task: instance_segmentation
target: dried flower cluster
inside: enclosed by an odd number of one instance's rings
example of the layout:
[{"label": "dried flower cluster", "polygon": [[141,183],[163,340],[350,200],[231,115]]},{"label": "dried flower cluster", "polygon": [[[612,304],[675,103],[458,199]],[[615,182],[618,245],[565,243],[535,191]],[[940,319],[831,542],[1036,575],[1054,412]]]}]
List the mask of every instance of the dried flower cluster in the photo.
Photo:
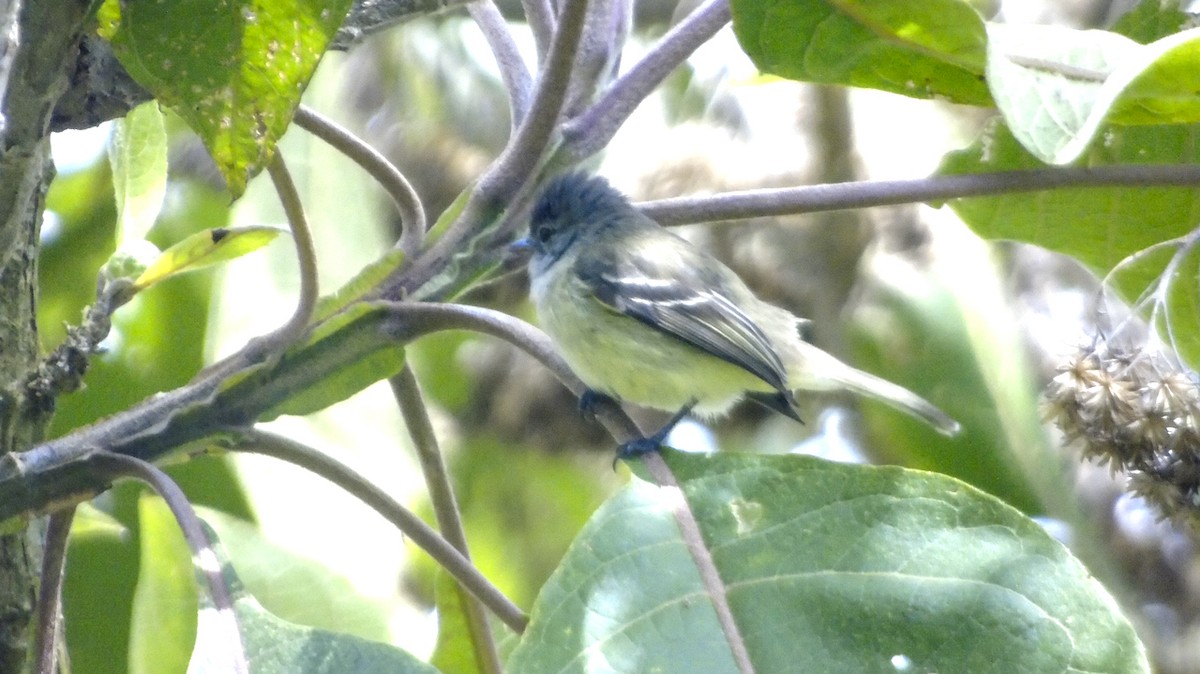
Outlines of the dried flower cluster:
[{"label": "dried flower cluster", "polygon": [[1200,531],[1200,379],[1159,352],[1122,347],[1101,340],[1081,350],[1061,366],[1045,392],[1047,420],[1054,421],[1072,444],[1077,444],[1085,456],[1129,475],[1130,488],[1162,511],[1163,515]]}]

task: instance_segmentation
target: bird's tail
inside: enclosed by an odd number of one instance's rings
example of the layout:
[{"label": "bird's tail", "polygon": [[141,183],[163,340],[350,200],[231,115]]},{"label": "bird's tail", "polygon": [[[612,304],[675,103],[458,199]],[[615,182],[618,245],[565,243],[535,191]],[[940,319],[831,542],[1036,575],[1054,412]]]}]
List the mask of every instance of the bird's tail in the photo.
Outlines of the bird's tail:
[{"label": "bird's tail", "polygon": [[792,379],[791,383],[799,388],[815,390],[845,389],[864,396],[878,400],[927,423],[946,436],[956,435],[961,429],[961,425],[940,409],[920,396],[901,386],[866,372],[854,368],[811,346],[806,355],[803,375]]}]

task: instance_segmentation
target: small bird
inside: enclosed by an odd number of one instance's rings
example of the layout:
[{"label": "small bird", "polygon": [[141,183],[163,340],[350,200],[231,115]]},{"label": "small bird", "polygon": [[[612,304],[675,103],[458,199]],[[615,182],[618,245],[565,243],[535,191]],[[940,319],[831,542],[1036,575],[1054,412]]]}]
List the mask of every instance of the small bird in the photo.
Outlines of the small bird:
[{"label": "small bird", "polygon": [[801,337],[808,321],[757,298],[739,277],[724,264],[642,214],[604,179],[573,172],[553,179],[540,194],[531,213],[529,237],[521,243],[533,251],[529,264],[531,291],[541,326],[557,345],[569,365],[590,389],[580,401],[585,408],[601,396],[677,413],[663,429],[648,438],[624,445],[619,456],[630,456],[657,449],[675,423],[693,411],[701,415],[719,415],[747,396],[798,421],[793,390],[849,390],[884,402],[925,421],[947,436],[959,432],[959,424],[933,405],[907,389],[847,365]]}]

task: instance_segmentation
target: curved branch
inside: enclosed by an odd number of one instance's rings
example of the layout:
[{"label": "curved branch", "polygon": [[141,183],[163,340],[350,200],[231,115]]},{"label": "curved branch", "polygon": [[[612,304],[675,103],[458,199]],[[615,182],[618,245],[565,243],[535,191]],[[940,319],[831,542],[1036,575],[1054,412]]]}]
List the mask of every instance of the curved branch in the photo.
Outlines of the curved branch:
[{"label": "curved branch", "polygon": [[[389,380],[393,395],[399,406],[407,429],[417,454],[439,529],[445,540],[469,560],[470,554],[460,512],[446,466],[416,378],[407,362],[400,372]],[[487,674],[500,674],[503,670],[492,632],[478,600],[459,585],[459,591],[476,659]]]},{"label": "curved branch", "polygon": [[514,132],[529,110],[532,85],[532,79],[504,18],[492,0],[477,0],[467,5],[470,15],[482,32],[492,52],[509,96],[511,121]]},{"label": "curved branch", "polygon": [[447,263],[460,249],[464,240],[474,233],[501,210],[519,201],[528,192],[530,181],[539,163],[547,155],[569,87],[571,74],[587,13],[588,0],[566,0],[544,69],[536,87],[530,110],[502,153],[479,180],[456,221],[445,235],[404,273],[381,289],[383,296],[393,299],[406,296],[443,270]]},{"label": "curved branch", "polygon": [[[402,339],[413,339],[423,335],[446,330],[467,330],[497,337],[521,349],[544,365],[576,396],[582,395],[587,388],[574,374],[558,353],[547,335],[530,324],[503,313],[485,308],[457,304],[392,302],[384,304],[398,321]],[[596,418],[620,444],[644,435],[616,403],[603,403],[596,406]]]},{"label": "curved branch", "polygon": [[[564,102],[567,96],[572,72],[586,21],[588,0],[566,0],[550,49],[545,68],[540,77],[530,107],[530,112],[520,125],[504,151],[480,181],[472,201],[490,203],[516,192],[527,180],[551,143]],[[472,205],[469,201],[462,219],[466,219]]]},{"label": "curved branch", "polygon": [[318,274],[314,244],[299,194],[280,153],[277,151],[267,168],[286,215],[295,243],[301,283],[299,300],[292,317],[282,326],[264,338],[272,347],[281,348],[295,341],[307,328],[319,296]]},{"label": "curved branch", "polygon": [[632,9],[628,0],[590,0],[585,28],[575,56],[568,95],[561,115],[565,120],[573,117],[592,103],[599,93],[615,77],[620,61],[621,53],[629,32]]},{"label": "curved branch", "polygon": [[[226,432],[230,427],[244,428],[301,389],[338,372],[349,361],[365,357],[397,342],[406,342],[436,331],[457,329],[478,331],[509,341],[538,359],[577,395],[585,390],[543,333],[527,323],[496,311],[461,305],[382,301],[365,303],[369,309],[324,338],[298,347],[276,363],[263,362],[264,354],[251,344],[184,387],[152,396],[128,410],[25,451],[0,456],[0,520],[52,511],[102,492],[110,486],[87,469],[87,458],[98,447],[147,460],[156,460],[189,443]],[[643,436],[618,405],[605,404],[597,407],[596,416],[619,443]]]},{"label": "curved branch", "polygon": [[577,161],[587,158],[605,147],[636,107],[657,88],[667,76],[730,21],[731,15],[728,0],[710,0],[706,4],[694,11],[665,35],[653,49],[611,86],[597,102],[578,116],[567,122],[563,127],[564,151]]},{"label": "curved branch", "polygon": [[460,583],[493,611],[498,618],[519,634],[523,631],[528,622],[528,617],[484,577],[465,556],[443,539],[431,528],[374,484],[342,464],[316,450],[289,438],[257,429],[238,429],[242,441],[231,449],[270,456],[304,468],[324,478],[357,498],[384,517],[432,557]]},{"label": "curved branch", "polygon": [[305,105],[297,107],[294,117],[295,123],[343,153],[362,168],[383,187],[395,204],[401,220],[402,230],[396,246],[404,252],[406,260],[416,255],[422,246],[427,225],[425,212],[417,192],[395,165],[374,148],[332,120]]},{"label": "curved branch", "polygon": [[867,181],[771,189],[758,189],[704,196],[673,198],[635,204],[643,213],[664,225],[673,225],[808,213],[813,212],[926,202],[939,202],[953,199],[1072,188],[1127,186],[1132,187],[1172,186],[1193,187],[1200,185],[1200,165],[1189,164],[1067,167],[971,174],[931,176],[923,179]]},{"label": "curved branch", "polygon": [[521,0],[525,18],[533,36],[539,64],[544,64],[554,35],[556,21],[550,0]]},{"label": "curved branch", "polygon": [[206,582],[210,597],[220,619],[219,625],[228,633],[224,635],[231,645],[234,672],[249,673],[247,659],[229,589],[225,582],[219,560],[212,549],[212,544],[197,514],[178,485],[158,467],[137,458],[98,450],[87,457],[87,464],[92,471],[110,481],[120,478],[132,478],[144,482],[163,498],[179,525],[193,556],[193,563]]},{"label": "curved branch", "polygon": [[659,452],[652,452],[642,455],[643,461],[654,482],[667,495],[672,507],[672,512],[680,529],[680,534],[696,567],[702,583],[717,615],[719,624],[740,674],[754,674],[755,670],[751,661],[745,641],[741,634],[728,601],[725,582],[721,578],[708,545],[703,538],[698,521],[670,467]]},{"label": "curved branch", "polygon": [[39,594],[37,600],[37,618],[33,652],[35,660],[35,672],[53,673],[57,671],[57,651],[61,620],[61,597],[70,528],[75,514],[75,507],[71,506],[49,516],[43,544]]}]

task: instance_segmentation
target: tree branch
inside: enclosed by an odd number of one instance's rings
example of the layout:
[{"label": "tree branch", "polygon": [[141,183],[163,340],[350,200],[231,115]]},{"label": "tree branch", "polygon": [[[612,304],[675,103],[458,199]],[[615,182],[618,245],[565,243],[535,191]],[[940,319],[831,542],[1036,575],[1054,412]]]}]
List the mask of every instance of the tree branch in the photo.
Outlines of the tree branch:
[{"label": "tree branch", "polygon": [[620,62],[621,52],[630,28],[630,3],[626,0],[590,0],[584,30],[577,50],[570,80],[570,89],[562,111],[562,118],[570,118],[592,102],[597,93],[605,87],[615,74]]},{"label": "tree branch", "polygon": [[416,18],[436,13],[465,4],[471,0],[355,0],[345,20],[331,41],[329,47],[333,50],[348,50],[369,36],[407,22]]},{"label": "tree branch", "polygon": [[318,272],[314,244],[299,194],[278,149],[267,168],[286,215],[292,234],[296,250],[301,286],[297,306],[291,318],[277,330],[264,337],[272,351],[284,348],[296,340],[307,329],[319,296]]},{"label": "tree branch", "polygon": [[522,0],[522,6],[526,20],[534,39],[539,65],[544,67],[549,48],[554,34],[556,23],[554,12],[550,0]]},{"label": "tree branch", "polygon": [[101,451],[89,455],[87,462],[91,470],[110,482],[119,478],[134,478],[147,484],[163,499],[178,523],[191,551],[196,569],[204,579],[212,602],[220,619],[219,624],[231,649],[232,663],[228,663],[236,673],[248,674],[249,669],[231,594],[223,576],[221,566],[198,516],[184,493],[172,479],[154,465],[133,457]]},{"label": "tree branch", "polygon": [[402,231],[396,246],[405,253],[406,259],[416,255],[423,245],[427,224],[425,212],[416,191],[396,166],[379,152],[343,127],[305,105],[300,105],[293,118],[295,123],[340,151],[369,173],[387,192],[395,204],[401,220]]},{"label": "tree branch", "polygon": [[502,153],[478,181],[460,215],[442,238],[402,274],[387,283],[381,290],[382,297],[397,299],[408,296],[445,270],[450,260],[462,250],[464,241],[476,233],[506,207],[519,203],[529,190],[530,180],[541,160],[547,155],[568,90],[573,65],[587,15],[588,0],[566,0],[544,69],[538,81],[529,113],[524,119]]},{"label": "tree branch", "polygon": [[[151,397],[128,410],[26,451],[0,456],[0,522],[54,510],[87,499],[108,488],[110,484],[86,469],[86,459],[99,448],[147,460],[157,460],[187,444],[250,425],[294,394],[389,345],[445,330],[473,330],[509,341],[542,362],[578,396],[585,388],[556,352],[548,337],[529,324],[495,310],[458,305],[405,302],[372,302],[361,316],[320,340],[295,346],[280,358],[264,361],[250,345],[189,385]],[[597,417],[620,443],[641,436],[641,432],[616,405],[602,405],[597,408]]]},{"label": "tree branch", "polygon": [[[458,304],[404,302],[387,304],[388,308],[399,321],[397,326],[406,341],[417,336],[448,330],[467,330],[499,338],[519,348],[537,360],[553,374],[577,397],[588,389],[570,369],[546,334],[524,321],[494,310]],[[616,403],[601,402],[595,407],[596,417],[619,444],[642,437],[643,433]]]},{"label": "tree branch", "polygon": [[275,457],[306,469],[324,478],[355,497],[380,514],[432,557],[476,597],[491,609],[498,618],[518,633],[523,632],[528,622],[528,617],[484,577],[465,556],[444,540],[431,528],[370,481],[318,451],[284,436],[256,429],[239,430],[242,439],[233,449]]},{"label": "tree branch", "polygon": [[1188,164],[1087,166],[955,175],[940,175],[910,180],[867,181],[771,189],[758,189],[704,196],[672,198],[637,204],[638,209],[664,226],[696,223],[925,202],[940,202],[954,199],[1073,188],[1126,186],[1131,187],[1194,187],[1200,184],[1200,165]]},{"label": "tree branch", "polygon": [[[407,429],[417,454],[440,532],[447,542],[462,554],[465,559],[470,560],[468,544],[459,509],[445,464],[415,376],[406,364],[399,374],[389,380],[393,395],[399,406]],[[501,674],[503,670],[493,636],[480,602],[460,585],[459,592],[477,661],[487,674]]]},{"label": "tree branch", "polygon": [[476,0],[467,5],[468,11],[487,41],[495,59],[503,81],[508,92],[512,128],[515,133],[520,123],[528,113],[532,87],[532,79],[504,18],[492,0]]},{"label": "tree branch", "polygon": [[51,674],[58,671],[57,657],[61,634],[59,627],[61,623],[61,597],[70,529],[75,513],[75,507],[68,507],[49,516],[44,542],[40,587],[37,603],[37,620],[33,651],[35,662],[35,672]]},{"label": "tree branch", "polygon": [[709,0],[668,32],[651,51],[611,86],[595,104],[563,126],[563,151],[577,162],[589,157],[605,147],[636,107],[650,95],[670,73],[729,22],[731,17],[728,0]]}]

